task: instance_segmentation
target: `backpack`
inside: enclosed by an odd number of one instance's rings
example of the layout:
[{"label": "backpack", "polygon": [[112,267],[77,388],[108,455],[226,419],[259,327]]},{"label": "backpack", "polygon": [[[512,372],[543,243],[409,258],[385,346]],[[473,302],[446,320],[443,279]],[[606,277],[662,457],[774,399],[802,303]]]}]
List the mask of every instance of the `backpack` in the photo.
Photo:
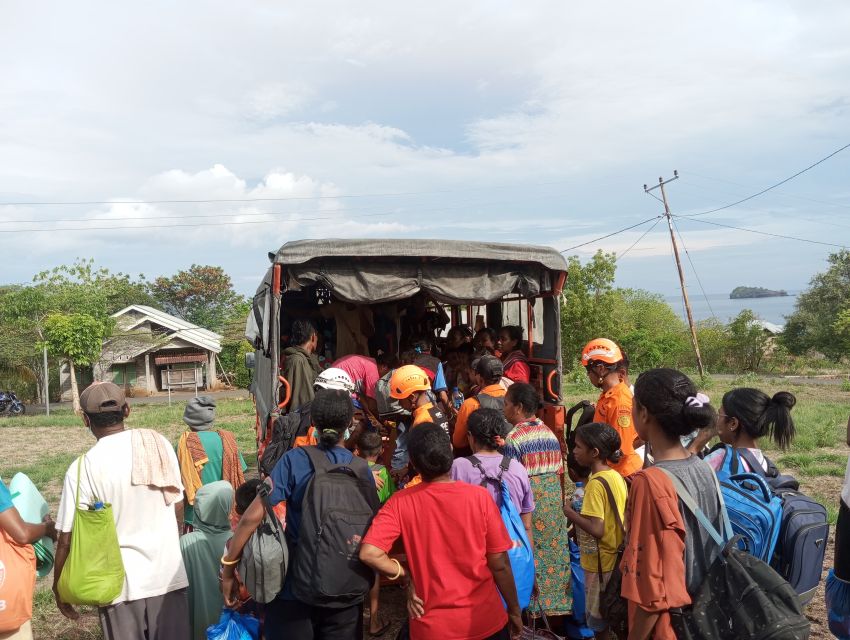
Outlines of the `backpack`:
[{"label": "backpack", "polygon": [[748,449],[737,449],[737,456],[726,455],[732,469],[737,469],[740,457],[770,486],[781,505],[781,521],[779,534],[771,564],[776,571],[789,582],[799,596],[803,604],[807,604],[812,598],[821,579],[829,531],[828,515],[825,507],[799,491],[799,482],[791,476],[780,474],[775,464],[768,459],[766,472]]},{"label": "backpack", "polygon": [[284,538],[278,519],[268,503],[269,488],[266,483],[261,483],[257,488],[257,494],[261,498],[265,511],[262,522],[250,537],[243,550],[238,566],[239,578],[255,601],[262,603],[271,602],[282,590],[287,568],[289,554],[287,542]]},{"label": "backpack", "polygon": [[497,484],[501,488],[502,503],[500,507],[500,513],[503,522],[514,545],[507,553],[510,561],[516,588],[520,608],[525,610],[529,607],[535,580],[535,563],[532,549],[520,515],[510,496],[510,491],[503,475],[509,468],[511,459],[502,455],[499,474],[495,478],[487,474],[480,459],[473,455],[466,458],[482,475],[481,487],[490,482]]},{"label": "backpack", "polygon": [[289,412],[285,415],[278,417],[273,424],[271,440],[264,450],[258,462],[259,471],[266,476],[271,475],[272,471],[281,457],[293,447],[296,437],[305,435],[311,426],[311,402],[307,402]]},{"label": "backpack", "polygon": [[743,638],[758,638],[764,640],[806,640],[810,633],[810,623],[803,613],[799,599],[790,584],[766,563],[739,548],[738,536],[733,535],[730,519],[725,506],[722,492],[718,490],[723,533],[717,531],[676,476],[664,469],[658,468],[671,479],[681,501],[719,545],[723,547],[696,593],[691,594],[692,603],[689,607],[670,609],[672,625],[678,640],[739,640]]},{"label": "backpack", "polygon": [[[505,397],[500,395],[500,397],[479,393],[475,397],[479,403],[479,407],[482,408],[494,409],[503,414],[505,402]],[[504,421],[503,434],[506,435],[514,428],[505,417]]]},{"label": "backpack", "polygon": [[[765,480],[755,472],[743,473],[738,458],[738,451],[727,445],[722,466],[716,473],[734,534],[740,537],[743,549],[768,564],[772,558],[779,537],[782,520],[782,500],[775,495]],[[762,468],[754,459],[747,464],[752,468]]]},{"label": "backpack", "polygon": [[[610,486],[605,478],[600,476],[593,478],[602,484],[606,492],[609,504],[614,514],[618,526],[623,535],[622,541],[617,551],[617,560],[608,580],[603,587],[600,594],[600,611],[602,618],[608,622],[610,630],[618,637],[623,637],[628,634],[628,604],[626,599],[621,596],[622,575],[620,566],[626,543],[626,534],[624,525],[617,506],[616,501]],[[602,576],[601,554],[597,545],[597,562],[599,575]]]},{"label": "backpack", "polygon": [[311,605],[332,608],[344,608],[361,602],[373,584],[375,572],[359,560],[360,543],[379,508],[377,493],[373,484],[365,479],[371,475],[366,462],[357,456],[345,464],[331,464],[323,450],[315,446],[302,447],[313,465],[314,473],[307,486],[302,502],[302,517],[298,544],[295,549],[290,578],[293,593],[298,600]]}]

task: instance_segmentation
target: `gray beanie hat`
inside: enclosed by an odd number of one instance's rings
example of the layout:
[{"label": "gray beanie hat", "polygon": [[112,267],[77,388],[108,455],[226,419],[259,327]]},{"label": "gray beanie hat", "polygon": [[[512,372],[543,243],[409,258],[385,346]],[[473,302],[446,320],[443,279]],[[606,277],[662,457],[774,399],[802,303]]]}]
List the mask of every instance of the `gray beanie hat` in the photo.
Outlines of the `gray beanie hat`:
[{"label": "gray beanie hat", "polygon": [[208,430],[212,427],[215,417],[215,401],[211,396],[203,395],[190,399],[184,411],[183,421],[194,431],[203,431]]}]

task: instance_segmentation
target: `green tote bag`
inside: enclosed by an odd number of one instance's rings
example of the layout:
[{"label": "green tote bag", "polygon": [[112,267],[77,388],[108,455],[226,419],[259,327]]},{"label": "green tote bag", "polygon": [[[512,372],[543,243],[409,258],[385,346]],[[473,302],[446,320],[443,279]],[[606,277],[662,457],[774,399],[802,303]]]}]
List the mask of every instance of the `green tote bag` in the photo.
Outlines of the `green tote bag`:
[{"label": "green tote bag", "polygon": [[63,601],[70,604],[104,606],[109,604],[120,595],[124,585],[125,573],[116,531],[111,504],[105,504],[98,510],[81,509],[79,502],[80,472],[83,456],[78,459],[77,487],[74,517],[70,551],[57,584],[59,594]]}]

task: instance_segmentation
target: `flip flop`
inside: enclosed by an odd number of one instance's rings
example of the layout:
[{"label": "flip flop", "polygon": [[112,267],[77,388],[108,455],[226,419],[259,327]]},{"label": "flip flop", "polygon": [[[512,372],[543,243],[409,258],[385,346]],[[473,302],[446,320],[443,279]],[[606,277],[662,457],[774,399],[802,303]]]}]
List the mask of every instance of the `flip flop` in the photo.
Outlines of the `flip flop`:
[{"label": "flip flop", "polygon": [[369,637],[379,637],[384,635],[388,631],[391,626],[391,621],[387,621],[377,632],[373,632],[369,631],[368,633]]}]

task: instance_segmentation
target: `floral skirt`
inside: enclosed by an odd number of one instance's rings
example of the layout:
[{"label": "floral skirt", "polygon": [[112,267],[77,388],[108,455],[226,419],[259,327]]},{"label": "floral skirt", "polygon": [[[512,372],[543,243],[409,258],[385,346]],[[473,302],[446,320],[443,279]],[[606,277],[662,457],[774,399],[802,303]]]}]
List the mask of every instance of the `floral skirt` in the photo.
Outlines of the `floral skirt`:
[{"label": "floral skirt", "polygon": [[[533,528],[537,582],[540,603],[546,616],[559,616],[569,614],[572,609],[571,583],[567,520],[563,513],[561,484],[559,476],[554,473],[537,476],[530,476],[530,482],[536,505],[533,515]],[[531,611],[532,615],[538,615],[537,611]]]}]

